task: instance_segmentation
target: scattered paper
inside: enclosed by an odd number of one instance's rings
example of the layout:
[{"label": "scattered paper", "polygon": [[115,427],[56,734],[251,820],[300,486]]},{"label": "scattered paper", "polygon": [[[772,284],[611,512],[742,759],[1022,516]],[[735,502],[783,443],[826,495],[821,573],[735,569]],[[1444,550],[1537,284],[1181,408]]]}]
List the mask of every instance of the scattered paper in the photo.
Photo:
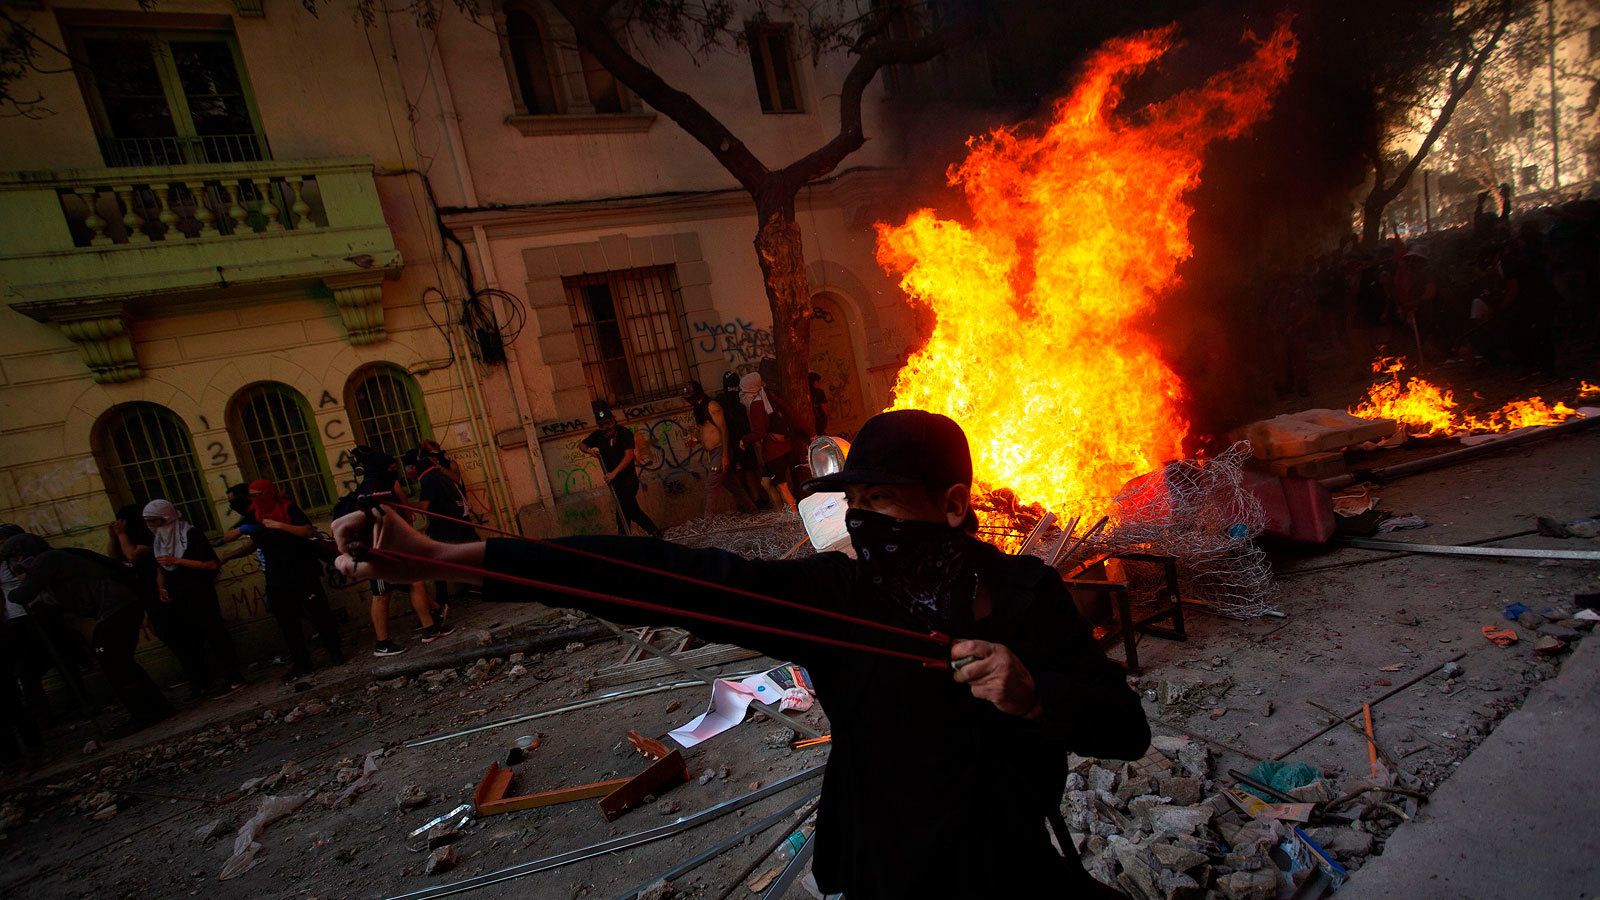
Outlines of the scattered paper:
[{"label": "scattered paper", "polygon": [[669,732],[669,737],[685,748],[691,748],[737,725],[744,720],[750,704],[755,698],[755,690],[739,682],[717,679],[713,685],[710,700],[706,711],[681,727]]},{"label": "scattered paper", "polygon": [[812,688],[808,673],[801,666],[786,664],[768,671],[749,676],[737,682],[723,679],[715,681],[706,711],[679,728],[669,732],[669,736],[685,748],[690,748],[740,724],[744,719],[752,702],[775,705],[782,711],[808,711],[812,705]]}]

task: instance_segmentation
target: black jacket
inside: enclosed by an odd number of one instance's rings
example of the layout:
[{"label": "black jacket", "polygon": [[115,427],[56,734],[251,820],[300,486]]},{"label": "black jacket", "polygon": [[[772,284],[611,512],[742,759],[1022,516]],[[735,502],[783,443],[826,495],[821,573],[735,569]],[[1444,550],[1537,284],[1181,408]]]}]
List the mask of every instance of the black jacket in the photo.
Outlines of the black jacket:
[{"label": "black jacket", "polygon": [[[958,611],[951,635],[1006,644],[1033,674],[1045,717],[1036,722],[1002,713],[942,672],[903,660],[512,585],[490,580],[484,590],[491,599],[527,599],[581,609],[624,623],[681,624],[708,640],[735,642],[807,667],[832,725],[833,737],[820,808],[814,871],[823,892],[843,892],[851,900],[926,897],[1101,896],[1074,857],[1064,861],[1049,843],[1046,818],[1061,802],[1068,753],[1135,760],[1148,750],[1149,729],[1137,695],[1127,686],[1124,669],[1102,656],[1056,573],[1033,557],[1009,556],[984,543],[978,553],[981,577],[991,598],[992,613],[974,623],[969,603]],[[650,539],[581,536],[554,542],[768,595],[916,629],[915,620],[882,602],[854,560],[837,552],[795,561],[752,561],[724,551],[691,549]],[[814,634],[821,634],[928,655],[930,645],[739,596],[730,596],[622,566],[608,565],[541,545],[513,540],[489,540],[486,569]]]},{"label": "black jacket", "polygon": [[41,553],[20,586],[14,589],[9,596],[10,601],[26,607],[39,600],[41,594],[48,593],[57,605],[68,613],[90,619],[103,620],[131,605],[140,605],[140,599],[131,572],[116,562],[100,554],[78,548],[61,548]]}]

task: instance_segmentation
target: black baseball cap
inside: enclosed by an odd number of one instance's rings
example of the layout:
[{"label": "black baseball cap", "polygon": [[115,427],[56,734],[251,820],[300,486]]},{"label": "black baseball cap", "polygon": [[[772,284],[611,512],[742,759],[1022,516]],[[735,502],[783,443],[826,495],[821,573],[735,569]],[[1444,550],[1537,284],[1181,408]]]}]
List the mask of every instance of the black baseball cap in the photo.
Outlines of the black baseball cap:
[{"label": "black baseball cap", "polygon": [[958,484],[972,484],[972,462],[967,438],[958,424],[947,416],[922,410],[906,409],[878,414],[864,423],[852,442],[842,470],[834,474],[812,479],[804,484],[805,491],[842,491],[848,484],[920,484],[943,488]]}]

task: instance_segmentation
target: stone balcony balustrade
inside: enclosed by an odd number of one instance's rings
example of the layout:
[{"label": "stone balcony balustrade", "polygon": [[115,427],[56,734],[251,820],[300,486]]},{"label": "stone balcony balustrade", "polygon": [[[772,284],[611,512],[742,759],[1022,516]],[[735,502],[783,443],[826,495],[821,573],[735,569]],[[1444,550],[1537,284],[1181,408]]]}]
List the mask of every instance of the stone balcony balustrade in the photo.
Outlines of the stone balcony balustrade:
[{"label": "stone balcony balustrade", "polygon": [[128,319],[226,303],[256,303],[308,295],[332,299],[354,345],[385,340],[381,282],[398,274],[402,262],[380,204],[369,159],[341,158],[35,172],[0,173],[0,274],[9,306],[35,319],[55,324],[78,345],[97,382],[119,382],[141,376],[128,327]]}]

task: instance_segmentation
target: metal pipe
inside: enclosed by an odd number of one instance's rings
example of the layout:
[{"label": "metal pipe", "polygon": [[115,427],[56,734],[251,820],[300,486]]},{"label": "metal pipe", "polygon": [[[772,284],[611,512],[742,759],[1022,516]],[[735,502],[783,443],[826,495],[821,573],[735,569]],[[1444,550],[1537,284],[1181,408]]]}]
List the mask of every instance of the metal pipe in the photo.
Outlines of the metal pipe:
[{"label": "metal pipe", "polygon": [[1600,561],[1600,550],[1550,550],[1533,548],[1476,547],[1472,546],[1420,544],[1356,537],[1346,537],[1335,539],[1334,544],[1360,549],[1432,555],[1590,561]]},{"label": "metal pipe", "polygon": [[508,641],[485,647],[472,647],[432,656],[419,656],[408,661],[375,668],[369,675],[375,681],[382,681],[432,670],[451,668],[470,664],[481,658],[504,657],[516,652],[535,653],[562,648],[573,642],[591,642],[609,640],[610,634],[604,629],[590,623],[572,628]]},{"label": "metal pipe", "polygon": [[1109,516],[1102,516],[1096,524],[1088,531],[1065,553],[1060,556],[1063,561],[1071,560],[1082,547],[1102,530],[1109,521]]},{"label": "metal pipe", "polygon": [[436,735],[411,741],[403,745],[406,749],[418,747],[494,729],[602,704],[614,700],[642,696],[685,688],[703,686],[701,681],[684,681],[630,690],[613,692],[586,700],[563,704],[533,713],[514,717],[446,734]]},{"label": "metal pipe", "polygon": [[[1282,570],[1274,573],[1274,577],[1278,579],[1324,571],[1378,563],[1413,555],[1403,550],[1376,557],[1370,557],[1315,566]],[[1522,531],[1486,538],[1463,542],[1462,546],[1480,545],[1538,533],[1536,529],[1528,529]]]},{"label": "metal pipe", "polygon": [[1064,552],[1067,548],[1073,537],[1080,522],[1081,516],[1075,515],[1067,524],[1062,534],[1059,542],[1046,561],[1047,565],[1052,568],[1057,567]]},{"label": "metal pipe", "polygon": [[621,850],[625,850],[674,835],[722,817],[822,774],[826,767],[826,763],[782,778],[763,788],[717,804],[663,826],[612,839],[585,847],[506,867],[484,875],[435,886],[387,898],[387,900],[425,900],[458,894],[571,864]]},{"label": "metal pipe", "polygon": [[1028,553],[1047,528],[1055,521],[1056,517],[1054,513],[1047,513],[1039,519],[1026,537],[1018,552],[1019,555]]},{"label": "metal pipe", "polygon": [[[1374,706],[1396,695],[1435,673],[1449,663],[1458,661],[1467,655],[1463,651],[1393,688],[1366,704],[1368,706]],[[1350,720],[1362,714],[1362,709],[1358,708],[1338,721],[1326,726],[1296,745],[1276,755],[1272,759],[1281,760],[1343,724],[1351,724]]]},{"label": "metal pipe", "polygon": [[756,868],[773,854],[781,844],[813,814],[815,805],[804,810],[759,853],[752,858],[749,862],[727,885],[714,900],[726,900],[735,893]]},{"label": "metal pipe", "polygon": [[818,792],[809,792],[771,815],[751,825],[674,867],[619,895],[615,900],[633,900],[652,885],[664,881],[674,881],[708,861],[732,849],[752,837],[774,826],[814,799]]}]

